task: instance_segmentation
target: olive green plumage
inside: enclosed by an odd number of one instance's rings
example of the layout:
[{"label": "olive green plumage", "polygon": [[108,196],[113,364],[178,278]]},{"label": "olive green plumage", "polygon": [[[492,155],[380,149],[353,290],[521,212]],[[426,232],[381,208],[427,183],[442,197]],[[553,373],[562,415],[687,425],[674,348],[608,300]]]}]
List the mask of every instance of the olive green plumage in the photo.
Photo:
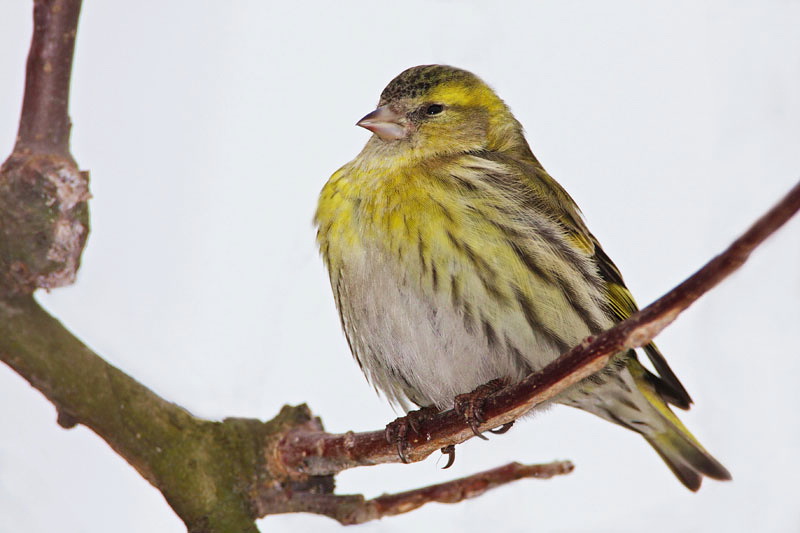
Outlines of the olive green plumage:
[{"label": "olive green plumage", "polygon": [[[393,402],[407,408],[411,404],[449,408],[455,395],[467,392],[494,378],[516,381],[545,366],[587,336],[605,330],[638,309],[619,272],[585,224],[574,201],[542,167],[529,148],[520,125],[503,101],[481,79],[466,71],[442,65],[426,65],[405,70],[383,90],[378,108],[358,123],[374,133],[360,154],[332,176],[321,192],[316,218],[319,247],[329,272],[334,295],[350,348],[369,380]],[[644,348],[658,374],[649,373],[638,361],[633,351],[619,355],[602,371],[565,391],[555,401],[588,411],[643,435],[687,487],[697,490],[704,475],[717,479],[730,479],[727,470],[704,450],[666,405],[687,409],[692,400],[653,343]]]}]

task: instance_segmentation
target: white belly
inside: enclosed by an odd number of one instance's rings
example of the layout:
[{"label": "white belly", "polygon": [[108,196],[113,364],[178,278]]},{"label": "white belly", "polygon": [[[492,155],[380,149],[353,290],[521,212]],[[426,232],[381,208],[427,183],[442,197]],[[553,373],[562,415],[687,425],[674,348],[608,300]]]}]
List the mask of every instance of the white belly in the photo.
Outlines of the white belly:
[{"label": "white belly", "polygon": [[[446,294],[423,290],[420,284],[408,279],[412,274],[400,271],[399,266],[383,257],[379,251],[368,251],[348,259],[347,265],[333,280],[344,328],[355,355],[371,383],[393,402],[408,409],[408,400],[422,406],[434,404],[440,408],[451,408],[453,396],[470,391],[494,378],[505,378],[515,381],[521,379],[532,369],[516,348],[511,349],[512,341],[508,332],[493,329],[488,335],[480,317],[473,317],[465,322],[464,312],[454,307]],[[559,354],[553,353],[546,358],[551,359]]]}]

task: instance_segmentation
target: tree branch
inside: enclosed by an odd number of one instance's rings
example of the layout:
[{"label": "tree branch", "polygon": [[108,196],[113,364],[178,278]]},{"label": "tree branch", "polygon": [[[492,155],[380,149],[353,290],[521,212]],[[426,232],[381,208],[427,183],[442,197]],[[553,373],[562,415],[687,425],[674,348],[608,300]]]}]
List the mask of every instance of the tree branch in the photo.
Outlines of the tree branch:
[{"label": "tree branch", "polygon": [[69,92],[73,54],[82,0],[34,0],[34,31],[26,68],[26,83],[19,129],[15,151],[37,151],[69,157],[69,141],[71,124],[68,113]]},{"label": "tree branch", "polygon": [[198,419],[180,407],[163,399],[95,354],[39,306],[30,295],[0,300],[0,358],[47,397],[58,410],[60,424],[68,428],[82,423],[102,438],[146,479],[160,490],[170,505],[192,531],[255,531],[248,499],[241,496],[245,487],[249,490],[259,471],[259,452],[268,431],[277,431],[296,415],[288,410],[268,425],[255,420],[230,419],[221,423]]},{"label": "tree branch", "polygon": [[69,151],[70,120],[68,114],[68,102],[71,68],[81,0],[36,0],[34,4],[34,30],[26,68],[26,84],[17,141],[12,153],[0,168],[0,291],[7,294],[30,294],[37,288],[52,288],[67,285],[74,281],[89,229],[87,201],[89,197],[88,174],[79,170]]},{"label": "tree branch", "polygon": [[[394,494],[386,494],[366,501],[362,495],[322,495],[305,492],[294,494],[285,492],[277,495],[280,500],[281,508],[280,512],[308,512],[325,515],[336,520],[345,525],[355,525],[389,516],[406,513],[432,502],[445,503],[457,503],[467,499],[477,497],[489,490],[511,482],[526,478],[547,479],[572,472],[574,466],[568,461],[558,461],[547,464],[527,465],[514,462],[506,465],[458,479],[413,490]],[[273,508],[277,496],[273,493],[259,500],[258,515],[263,516],[276,513]]]}]

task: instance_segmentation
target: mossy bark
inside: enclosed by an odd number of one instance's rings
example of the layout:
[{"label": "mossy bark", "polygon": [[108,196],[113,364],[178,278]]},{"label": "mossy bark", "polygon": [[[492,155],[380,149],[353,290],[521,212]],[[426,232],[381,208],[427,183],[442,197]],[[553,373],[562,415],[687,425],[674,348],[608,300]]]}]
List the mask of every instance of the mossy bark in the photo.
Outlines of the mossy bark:
[{"label": "mossy bark", "polygon": [[267,466],[270,438],[282,434],[289,426],[309,422],[309,413],[305,407],[286,408],[270,423],[252,419],[231,418],[218,422],[199,419],[181,407],[163,399],[95,354],[38,305],[30,295],[0,300],[0,358],[26,379],[55,405],[59,413],[59,422],[67,428],[80,423],[92,429],[160,491],[191,532],[220,531],[257,531],[253,522],[258,512],[253,502],[272,487],[279,491],[283,489],[283,481],[275,478]]}]

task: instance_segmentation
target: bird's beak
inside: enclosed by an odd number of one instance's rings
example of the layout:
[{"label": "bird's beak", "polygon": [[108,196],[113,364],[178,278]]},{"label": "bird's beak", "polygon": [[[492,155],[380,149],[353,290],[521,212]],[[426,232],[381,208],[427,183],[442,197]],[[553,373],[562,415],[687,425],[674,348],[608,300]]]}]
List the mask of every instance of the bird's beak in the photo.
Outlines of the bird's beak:
[{"label": "bird's beak", "polygon": [[402,115],[393,110],[388,106],[382,106],[365,116],[355,124],[374,133],[382,139],[387,141],[401,139],[408,135],[408,129],[401,123]]}]

